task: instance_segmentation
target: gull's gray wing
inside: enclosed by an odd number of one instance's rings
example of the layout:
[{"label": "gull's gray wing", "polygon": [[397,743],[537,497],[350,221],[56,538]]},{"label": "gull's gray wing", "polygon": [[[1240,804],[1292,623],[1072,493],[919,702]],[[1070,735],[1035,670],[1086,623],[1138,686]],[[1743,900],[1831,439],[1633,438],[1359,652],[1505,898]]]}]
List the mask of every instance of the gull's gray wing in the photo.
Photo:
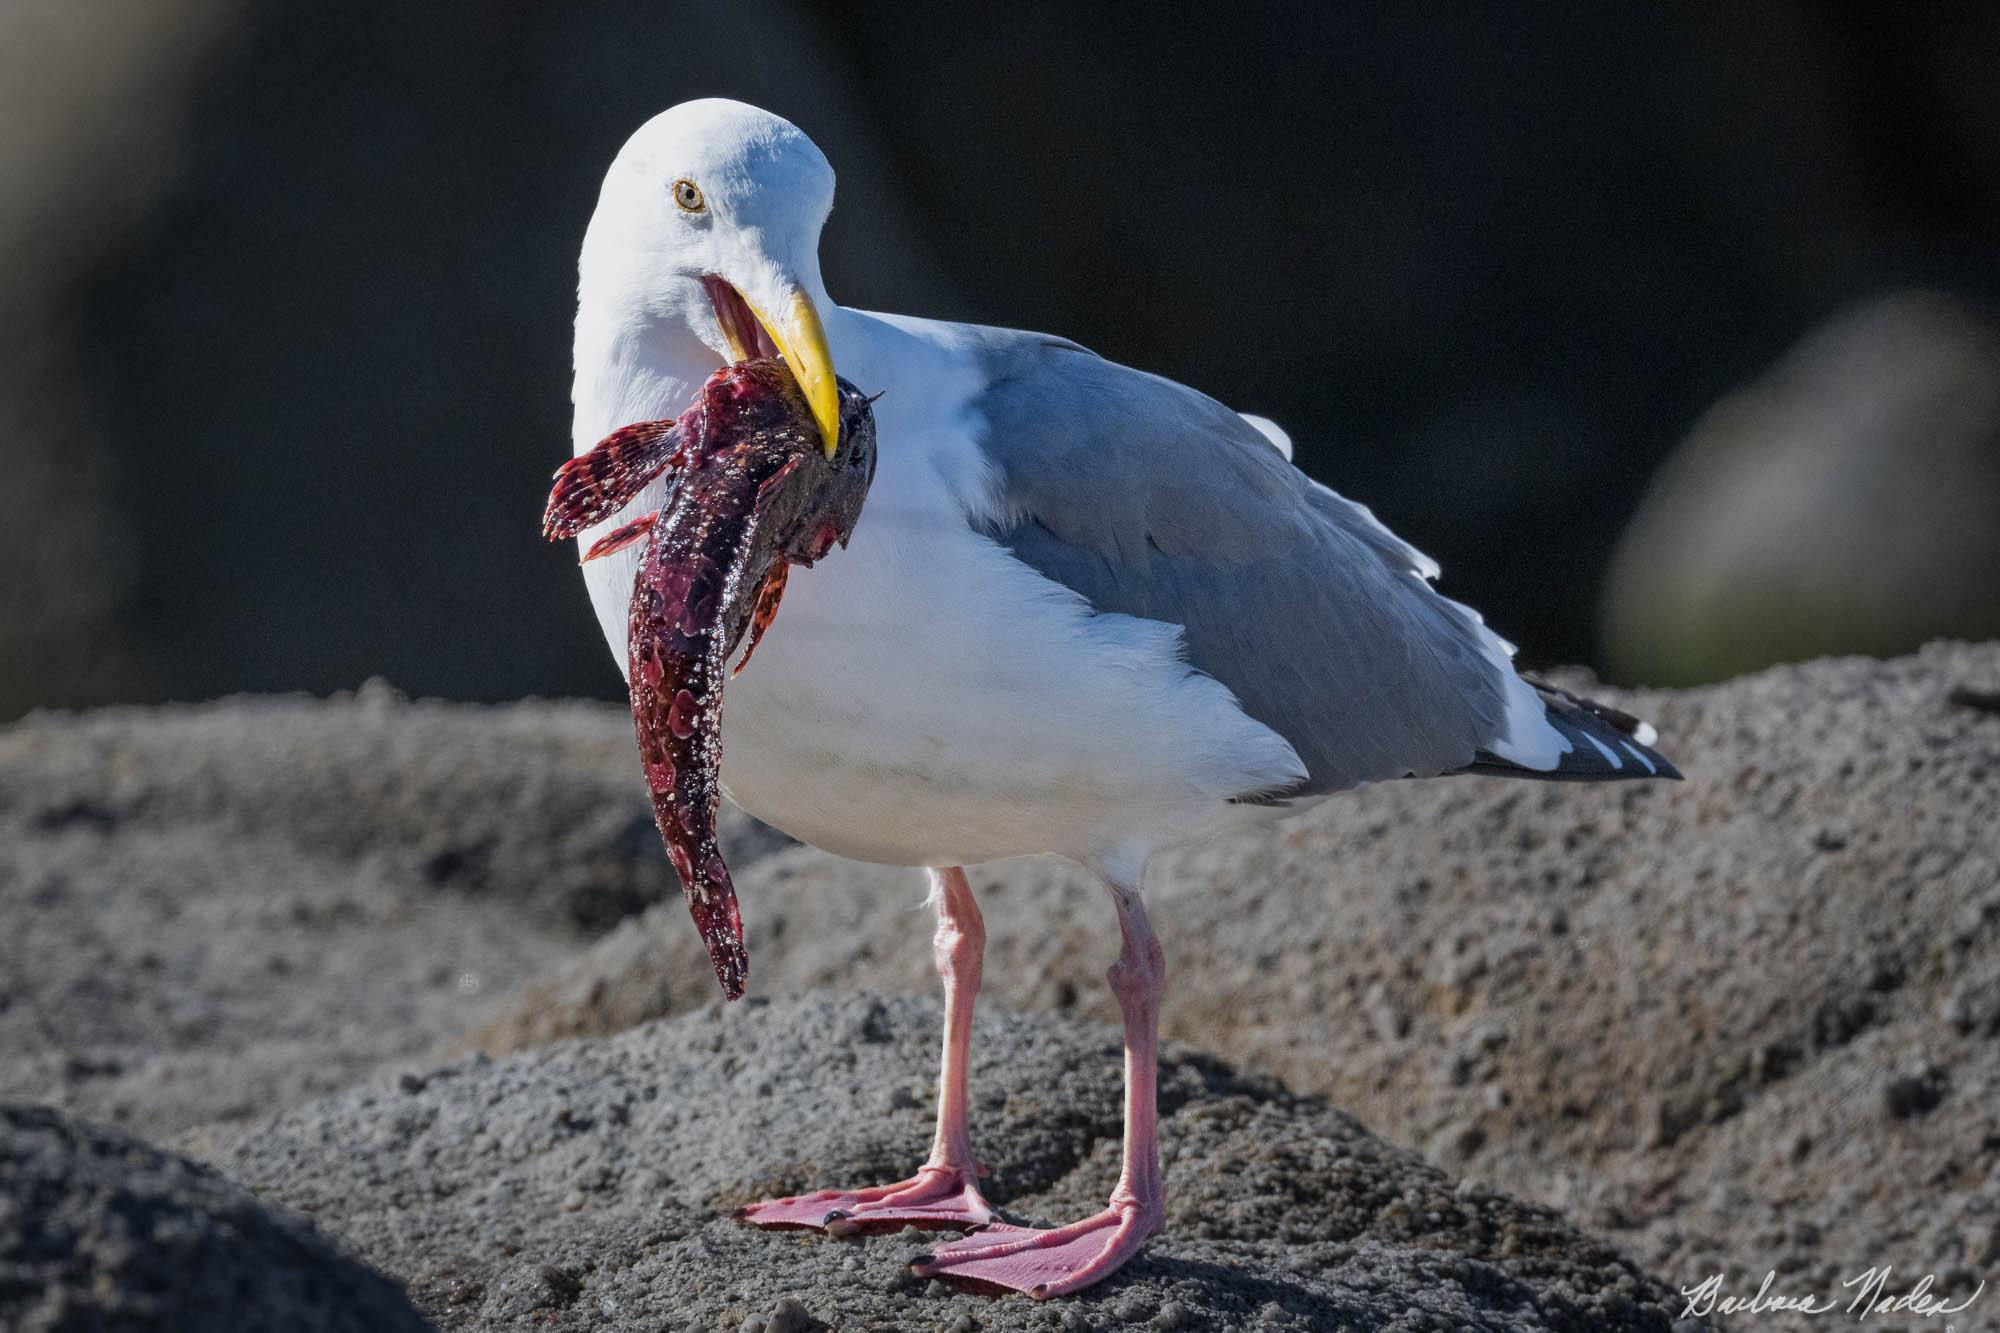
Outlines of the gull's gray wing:
[{"label": "gull's gray wing", "polygon": [[1470,770],[1565,778],[1669,775],[1672,766],[1587,712],[1518,682],[1506,649],[1469,611],[1431,589],[1435,566],[1353,504],[1303,475],[1245,418],[1190,388],[1104,360],[1070,342],[1012,330],[967,330],[986,366],[989,385],[975,406],[987,423],[982,443],[998,475],[1001,511],[981,528],[1029,566],[1080,594],[1096,609],[1180,625],[1189,665],[1226,685],[1247,713],[1288,739],[1311,775],[1300,794],[1345,788],[1367,781]]}]

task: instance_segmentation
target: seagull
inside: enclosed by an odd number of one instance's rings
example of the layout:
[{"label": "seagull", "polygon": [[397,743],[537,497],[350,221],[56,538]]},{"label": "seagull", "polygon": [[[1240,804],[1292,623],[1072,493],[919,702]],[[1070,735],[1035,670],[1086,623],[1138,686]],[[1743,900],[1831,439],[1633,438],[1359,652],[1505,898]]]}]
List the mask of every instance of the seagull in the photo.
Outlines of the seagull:
[{"label": "seagull", "polygon": [[[909,1224],[968,1232],[914,1262],[916,1272],[1053,1298],[1088,1287],[1120,1268],[1163,1223],[1164,1185],[1157,1138],[1156,1045],[1166,962],[1140,894],[1147,863],[1159,852],[1269,822],[1366,783],[1458,773],[1560,780],[1679,778],[1645,723],[1517,674],[1510,645],[1433,587],[1438,565],[1293,465],[1285,432],[1176,382],[1117,364],[1058,336],[870,312],[836,304],[822,282],[817,243],[834,199],[835,172],[809,137],[779,115],[715,98],[676,105],[640,127],[611,163],[581,249],[574,368],[574,451],[580,455],[621,426],[674,416],[720,364],[780,355],[803,390],[829,456],[839,441],[838,372],[877,400],[877,477],[848,549],[790,575],[782,621],[727,692],[720,784],[737,806],[799,839],[851,859],[927,870],[945,1012],[936,1132],[930,1156],[908,1180],[765,1201],[739,1213],[749,1224],[848,1232]],[[1107,889],[1122,938],[1107,977],[1124,1019],[1123,1168],[1103,1210],[1053,1230],[1006,1223],[985,1200],[969,1121],[968,1062],[985,933],[963,866],[1048,852],[1085,866]],[[638,550],[584,565],[595,613],[622,667]],[[664,501],[664,481],[580,537],[583,546]]]}]

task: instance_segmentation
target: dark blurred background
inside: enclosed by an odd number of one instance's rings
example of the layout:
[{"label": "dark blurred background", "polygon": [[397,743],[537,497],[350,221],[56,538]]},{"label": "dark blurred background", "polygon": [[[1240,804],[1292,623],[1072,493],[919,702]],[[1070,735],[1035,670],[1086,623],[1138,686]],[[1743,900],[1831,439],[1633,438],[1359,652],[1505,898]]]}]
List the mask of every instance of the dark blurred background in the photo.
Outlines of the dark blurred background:
[{"label": "dark blurred background", "polygon": [[989,12],[869,3],[306,4],[297,0],[15,0],[0,25],[0,718],[40,705],[347,687],[380,673],[408,691],[475,699],[617,690],[569,550],[541,544],[535,526],[549,471],[566,453],[575,252],[605,166],[632,128],[674,101],[729,94],[789,115],[825,148],[841,180],[823,264],[834,297],[852,305],[1053,330],[1282,422],[1308,472],[1359,499],[1446,566],[1445,587],[1523,645],[1524,662],[1584,661],[1625,680],[1683,683],[1821,651],[1896,652],[1934,634],[2000,635],[2000,19],[1996,5],[1233,5],[1212,15],[1018,4]]}]

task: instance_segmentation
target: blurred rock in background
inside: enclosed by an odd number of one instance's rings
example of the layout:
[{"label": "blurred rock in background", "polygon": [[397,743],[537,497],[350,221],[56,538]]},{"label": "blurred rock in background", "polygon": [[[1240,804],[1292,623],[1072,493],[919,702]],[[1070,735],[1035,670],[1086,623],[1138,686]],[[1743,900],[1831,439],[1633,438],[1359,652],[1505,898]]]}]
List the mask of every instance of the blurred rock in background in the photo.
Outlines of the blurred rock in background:
[{"label": "blurred rock in background", "polygon": [[607,161],[646,116],[690,96],[739,96],[791,116],[821,142],[841,174],[824,266],[835,296],[871,308],[1051,329],[1280,421],[1308,472],[1356,496],[1446,567],[1446,590],[1483,610],[1538,663],[1594,657],[1602,570],[1650,475],[1703,411],[1861,293],[1922,283],[1979,306],[2000,294],[2000,85],[1984,68],[2000,41],[2000,8],[1896,12],[1797,5],[1416,11],[1262,3],[1133,19],[1109,9],[1019,6],[964,12],[875,1],[416,6],[361,0],[331,8],[288,0],[24,0],[0,9],[0,312],[0,718],[42,704],[347,687],[380,673],[420,695],[609,694],[619,684],[565,552],[534,535],[547,474],[566,451],[575,252]]},{"label": "blurred rock in background", "polygon": [[1937,637],[2000,637],[2000,333],[1974,310],[1938,293],[1902,292],[1863,302],[1810,336],[1768,372],[1715,406],[1662,468],[1618,548],[1606,586],[1603,610],[1611,668],[1625,678],[1675,685],[1717,681],[1770,664],[1832,654],[1895,655]]},{"label": "blurred rock in background", "polygon": [[208,73],[237,0],[135,0],[109,5],[20,4],[0,7],[0,326],[8,330],[0,367],[0,717],[13,717],[31,704],[73,704],[155,693],[159,688],[125,616],[143,556],[116,501],[116,450],[105,440],[102,413],[85,384],[79,354],[81,304],[93,280],[122,258],[180,168],[186,102],[196,80]]}]

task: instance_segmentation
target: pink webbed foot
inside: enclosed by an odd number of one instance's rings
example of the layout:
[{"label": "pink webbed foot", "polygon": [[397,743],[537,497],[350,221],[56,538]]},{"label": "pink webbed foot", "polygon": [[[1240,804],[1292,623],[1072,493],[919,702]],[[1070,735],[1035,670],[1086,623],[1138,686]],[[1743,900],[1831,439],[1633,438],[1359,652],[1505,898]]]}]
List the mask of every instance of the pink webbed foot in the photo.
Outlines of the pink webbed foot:
[{"label": "pink webbed foot", "polygon": [[997,1223],[913,1261],[912,1269],[918,1276],[954,1279],[1007,1288],[1043,1300],[1079,1291],[1108,1277],[1134,1255],[1158,1226],[1158,1218],[1134,1202],[1117,1202],[1103,1212],[1064,1227],[1042,1230]]},{"label": "pink webbed foot", "polygon": [[912,1179],[889,1185],[848,1191],[828,1190],[752,1204],[738,1211],[737,1219],[762,1227],[817,1228],[838,1236],[907,1225],[943,1228],[971,1228],[987,1226],[995,1217],[972,1178],[950,1168],[926,1166]]}]

